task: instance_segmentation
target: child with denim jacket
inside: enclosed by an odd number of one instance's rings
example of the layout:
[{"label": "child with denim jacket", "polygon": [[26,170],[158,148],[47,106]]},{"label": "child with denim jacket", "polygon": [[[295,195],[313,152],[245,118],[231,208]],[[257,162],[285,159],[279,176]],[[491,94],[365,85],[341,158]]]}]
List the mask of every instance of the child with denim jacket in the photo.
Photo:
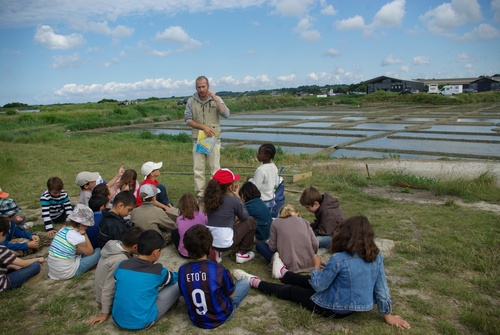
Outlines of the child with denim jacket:
[{"label": "child with denim jacket", "polygon": [[324,269],[320,271],[321,259],[317,254],[313,257],[315,269],[307,277],[287,270],[282,262],[277,261],[273,262],[273,272],[285,285],[261,281],[259,277],[247,273],[242,270],[236,270],[232,273],[236,279],[246,279],[251,286],[269,295],[274,295],[278,298],[298,303],[303,307],[321,316],[328,317],[343,318],[355,312],[371,311],[376,303],[386,323],[409,330],[410,324],[399,316],[392,315],[392,304],[384,270],[383,258],[374,242],[374,234],[372,226],[365,216],[354,216],[341,223],[333,238],[331,250],[333,254]]}]

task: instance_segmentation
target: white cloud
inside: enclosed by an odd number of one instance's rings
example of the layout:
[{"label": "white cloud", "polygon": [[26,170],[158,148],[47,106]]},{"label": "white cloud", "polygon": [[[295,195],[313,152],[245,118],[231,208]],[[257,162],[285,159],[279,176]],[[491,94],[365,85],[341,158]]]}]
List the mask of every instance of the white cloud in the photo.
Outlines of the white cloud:
[{"label": "white cloud", "polygon": [[378,28],[383,27],[387,27],[400,26],[404,17],[405,13],[405,0],[395,0],[388,3],[383,6],[376,14],[373,22],[373,26]]},{"label": "white cloud", "polygon": [[406,65],[402,65],[404,66],[401,66],[400,71],[403,72],[408,72],[410,71],[410,67]]},{"label": "white cloud", "polygon": [[312,25],[311,20],[313,20],[309,17],[307,17],[300,20],[299,21],[297,25],[294,29],[294,32],[298,33],[304,40],[311,41],[316,41],[320,39],[321,38],[321,34],[317,30],[311,29]]},{"label": "white cloud", "polygon": [[347,19],[337,21],[335,25],[338,30],[361,30],[366,28],[366,26],[363,17],[362,17],[358,15]]},{"label": "white cloud", "polygon": [[200,42],[193,38],[189,36],[188,32],[185,32],[183,28],[179,26],[172,26],[167,28],[162,32],[157,33],[155,36],[155,40],[164,41],[168,41],[173,43],[182,45],[184,49],[190,49],[197,48],[201,46],[201,42]]},{"label": "white cloud", "polygon": [[341,55],[340,51],[337,51],[339,50],[332,48],[328,48],[330,49],[327,49],[324,53],[325,56],[336,57]]},{"label": "white cloud", "polygon": [[159,78],[155,79],[147,79],[142,81],[131,83],[123,83],[111,82],[104,84],[78,85],[73,83],[64,85],[62,88],[54,91],[54,95],[64,98],[73,99],[77,97],[84,98],[88,98],[91,100],[98,100],[105,97],[120,98],[128,98],[131,96],[151,96],[151,94],[158,94],[169,95],[168,92],[179,89],[188,89],[192,90],[193,86],[193,82],[184,80],[182,81],[174,81],[170,79]]},{"label": "white cloud", "polygon": [[118,38],[129,37],[134,33],[134,29],[126,27],[122,25],[119,25],[114,28],[109,27],[107,20],[101,22],[88,22],[82,23],[81,28],[82,30],[113,37]]},{"label": "white cloud", "polygon": [[39,44],[48,49],[57,50],[65,50],[81,46],[84,42],[82,35],[78,34],[61,35],[54,33],[54,30],[50,26],[46,25],[41,25],[36,31],[34,37],[34,41]]},{"label": "white cloud", "polygon": [[337,14],[337,12],[332,5],[327,5],[327,6],[321,9],[320,13],[323,15],[332,15],[332,16]]},{"label": "white cloud", "polygon": [[53,59],[52,68],[57,69],[66,68],[70,68],[79,67],[82,63],[82,61],[79,54],[75,53],[71,55],[61,56],[53,56]]},{"label": "white cloud", "polygon": [[167,50],[163,51],[153,49],[153,50],[150,51],[150,53],[152,56],[161,57],[166,57],[172,54],[172,52],[171,50]]},{"label": "white cloud", "polygon": [[480,24],[479,26],[475,27],[469,32],[465,33],[461,36],[457,36],[453,35],[452,38],[461,41],[469,41],[484,40],[488,40],[500,38],[500,30],[489,24]]},{"label": "white cloud", "polygon": [[250,49],[245,51],[242,53],[245,55],[252,55],[256,53],[256,50],[254,49]]},{"label": "white cloud", "polygon": [[395,65],[404,63],[402,62],[404,61],[400,59],[391,54],[390,54],[382,61],[381,65],[384,66]]},{"label": "white cloud", "polygon": [[420,16],[420,19],[426,22],[429,31],[436,34],[444,34],[467,23],[481,21],[482,17],[480,6],[476,0],[453,0],[448,3],[444,3],[437,7],[428,11],[424,14]]},{"label": "white cloud", "polygon": [[500,0],[492,0],[491,5],[492,10],[494,13],[494,18],[495,22],[500,23]]},{"label": "white cloud", "polygon": [[277,79],[278,81],[283,82],[292,82],[296,80],[296,75],[294,74],[290,74],[292,75],[284,76],[278,76]]},{"label": "white cloud", "polygon": [[309,6],[315,2],[315,0],[278,0],[275,5],[275,10],[280,14],[286,16],[296,16],[300,17],[306,15],[309,10]]},{"label": "white cloud", "polygon": [[413,58],[412,64],[417,65],[426,65],[430,63],[429,57],[425,56],[417,56]]}]

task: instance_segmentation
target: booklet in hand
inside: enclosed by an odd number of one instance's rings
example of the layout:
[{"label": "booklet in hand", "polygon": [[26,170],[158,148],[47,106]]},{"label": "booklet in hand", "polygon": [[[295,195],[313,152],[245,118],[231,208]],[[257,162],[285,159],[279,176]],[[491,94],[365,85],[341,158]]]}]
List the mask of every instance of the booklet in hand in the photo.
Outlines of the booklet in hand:
[{"label": "booklet in hand", "polygon": [[210,155],[212,152],[217,142],[218,138],[218,137],[214,136],[208,138],[205,132],[201,130],[198,131],[198,136],[196,146],[196,152],[205,154]]}]

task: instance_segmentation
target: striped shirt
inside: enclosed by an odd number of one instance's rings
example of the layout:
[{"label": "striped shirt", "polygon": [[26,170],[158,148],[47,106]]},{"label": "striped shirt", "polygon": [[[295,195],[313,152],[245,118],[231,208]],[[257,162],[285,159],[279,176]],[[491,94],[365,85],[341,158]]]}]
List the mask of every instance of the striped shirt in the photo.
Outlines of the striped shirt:
[{"label": "striped shirt", "polygon": [[15,257],[14,253],[4,246],[0,245],[0,292],[10,287],[10,282],[6,274],[8,270],[7,266],[11,264],[15,260],[16,256]]},{"label": "striped shirt", "polygon": [[49,190],[45,190],[42,194],[40,198],[40,202],[42,207],[42,219],[43,219],[46,231],[50,230],[55,228],[51,222],[65,213],[67,217],[73,210],[68,194],[63,190],[58,197],[54,197],[51,195]]},{"label": "striped shirt", "polygon": [[[76,245],[72,244],[68,239],[68,232],[75,232],[75,230],[69,227],[64,227],[56,233],[52,242],[49,249],[49,256],[54,257],[60,259],[64,259],[66,260],[75,258],[76,254]],[[79,235],[83,237],[83,242],[85,242],[85,237],[78,233]]]},{"label": "striped shirt", "polygon": [[205,260],[200,261],[192,261],[184,265],[179,269],[178,276],[178,283],[180,291],[186,302],[189,316],[193,324],[198,327],[208,329],[216,328],[225,322],[233,312],[234,308],[233,301],[230,296],[235,290],[234,282],[230,273],[220,264]]}]

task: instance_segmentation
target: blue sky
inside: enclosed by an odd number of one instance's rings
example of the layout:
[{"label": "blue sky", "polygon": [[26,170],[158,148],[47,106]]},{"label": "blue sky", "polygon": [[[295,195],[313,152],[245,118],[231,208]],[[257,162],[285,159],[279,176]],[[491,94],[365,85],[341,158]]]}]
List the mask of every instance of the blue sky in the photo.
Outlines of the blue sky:
[{"label": "blue sky", "polygon": [[500,0],[257,0],[79,0],[0,0],[0,105],[12,102],[37,104],[94,102],[104,98],[121,100],[154,97],[186,96],[194,93],[194,80],[199,74],[209,77],[213,91],[245,91],[309,85],[350,84],[385,75],[408,79],[423,78],[473,77],[500,73]]}]

